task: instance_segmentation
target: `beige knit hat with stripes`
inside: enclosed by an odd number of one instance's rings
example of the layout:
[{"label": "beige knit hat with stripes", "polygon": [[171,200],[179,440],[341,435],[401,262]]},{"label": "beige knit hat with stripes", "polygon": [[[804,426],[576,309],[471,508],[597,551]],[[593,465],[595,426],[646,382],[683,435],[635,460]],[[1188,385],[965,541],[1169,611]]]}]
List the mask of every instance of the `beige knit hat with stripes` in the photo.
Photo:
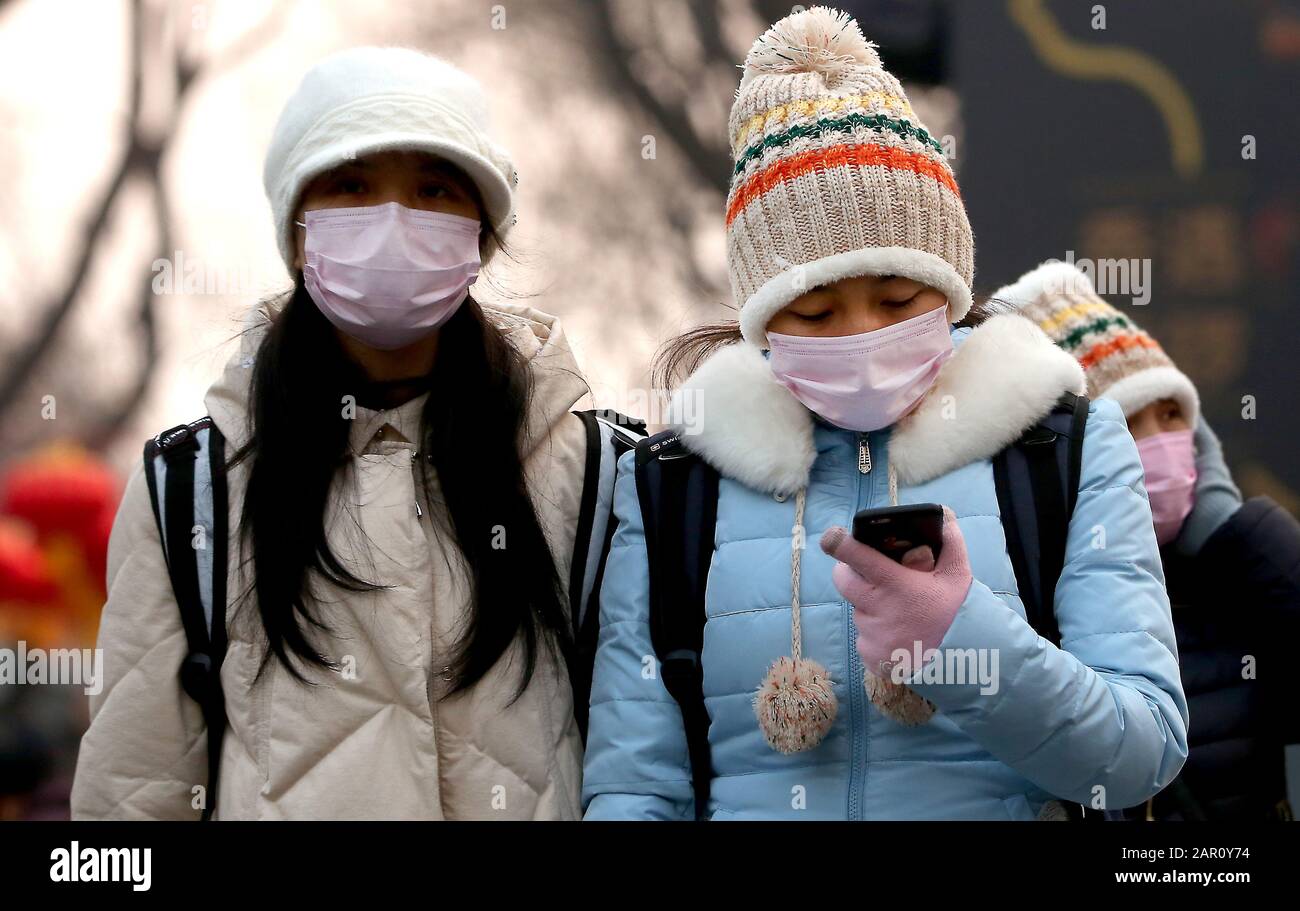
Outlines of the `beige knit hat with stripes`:
[{"label": "beige knit hat with stripes", "polygon": [[1013,307],[1040,326],[1053,341],[1080,361],[1087,379],[1088,394],[1092,397],[1104,396],[1118,402],[1127,418],[1152,403],[1167,397],[1177,401],[1185,418],[1193,428],[1197,425],[1200,408],[1198,394],[1192,381],[1178,369],[1159,344],[1130,318],[1099,297],[1090,278],[1073,263],[1048,261],[992,295],[993,305]]},{"label": "beige knit hat with stripes", "polygon": [[970,308],[974,245],[971,227],[954,177],[940,144],[920,123],[897,79],[884,70],[874,47],[847,13],[815,6],[779,21],[755,42],[748,55],[728,126],[735,165],[726,210],[728,260],[733,296],[740,309],[740,327],[746,341],[766,348],[766,323],[779,311],[809,289],[856,275],[900,275],[942,290],[949,300],[952,321],[960,320]]}]

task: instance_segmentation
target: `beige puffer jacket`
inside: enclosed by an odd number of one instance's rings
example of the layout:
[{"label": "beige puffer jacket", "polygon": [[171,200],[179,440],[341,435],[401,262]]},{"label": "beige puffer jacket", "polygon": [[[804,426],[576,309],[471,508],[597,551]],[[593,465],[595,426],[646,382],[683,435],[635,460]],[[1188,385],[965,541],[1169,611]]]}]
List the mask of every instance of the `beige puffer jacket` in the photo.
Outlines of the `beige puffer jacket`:
[{"label": "beige puffer jacket", "polygon": [[[388,590],[359,594],[334,589],[324,592],[319,614],[335,632],[334,639],[317,638],[317,646],[344,665],[344,673],[317,672],[313,688],[294,681],[275,660],[254,685],[264,641],[255,605],[234,600],[248,585],[239,568],[237,530],[246,475],[240,466],[230,472],[229,650],[221,672],[230,724],[223,745],[216,818],[233,819],[579,819],[582,750],[565,668],[542,652],[532,682],[517,702],[509,704],[519,680],[518,646],[470,691],[443,700],[449,686],[444,674],[469,605],[461,558],[416,483],[413,469],[422,397],[390,412],[359,410],[352,432],[351,473],[341,473],[328,513],[330,547],[364,578],[388,583]],[[182,690],[177,676],[187,645],[167,573],[142,469],[130,481],[111,534],[107,598],[97,643],[104,651],[104,690],[91,700],[91,724],[81,744],[72,798],[73,818],[195,819],[195,787],[206,783],[206,733],[199,708]],[[569,411],[587,390],[557,320],[532,308],[508,305],[486,311],[529,359],[534,381],[525,465],[539,518],[550,540],[561,579],[567,580],[584,472],[585,431]],[[246,439],[246,403],[253,356],[264,326],[251,330],[204,402],[232,450]],[[432,500],[440,499],[431,470]]]}]

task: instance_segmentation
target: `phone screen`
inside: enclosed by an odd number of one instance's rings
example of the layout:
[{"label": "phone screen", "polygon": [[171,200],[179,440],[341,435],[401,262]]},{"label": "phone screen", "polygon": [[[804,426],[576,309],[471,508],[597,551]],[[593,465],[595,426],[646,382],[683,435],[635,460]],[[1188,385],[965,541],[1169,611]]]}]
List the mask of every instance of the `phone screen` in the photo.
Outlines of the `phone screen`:
[{"label": "phone screen", "polygon": [[902,506],[862,510],[855,517],[853,531],[855,539],[880,551],[899,562],[907,551],[921,545],[930,546],[937,560],[941,549],[943,516],[942,506],[936,504],[911,504]]}]

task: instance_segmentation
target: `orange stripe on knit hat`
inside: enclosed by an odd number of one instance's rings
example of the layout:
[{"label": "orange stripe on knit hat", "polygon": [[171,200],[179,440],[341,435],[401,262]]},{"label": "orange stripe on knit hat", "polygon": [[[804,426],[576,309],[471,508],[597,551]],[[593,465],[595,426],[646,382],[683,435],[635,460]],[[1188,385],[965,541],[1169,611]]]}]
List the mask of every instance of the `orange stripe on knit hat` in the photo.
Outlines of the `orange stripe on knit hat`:
[{"label": "orange stripe on knit hat", "polygon": [[1133,348],[1141,348],[1160,349],[1159,343],[1144,333],[1120,335],[1094,346],[1078,358],[1082,366],[1086,369],[1092,366],[1108,356]]},{"label": "orange stripe on knit hat", "polygon": [[780,160],[749,178],[734,195],[728,207],[726,222],[728,226],[750,202],[783,182],[793,180],[812,171],[841,167],[867,167],[878,166],[896,170],[910,171],[937,181],[960,198],[960,193],[956,182],[946,167],[925,156],[899,148],[873,144],[854,144],[809,150]]}]

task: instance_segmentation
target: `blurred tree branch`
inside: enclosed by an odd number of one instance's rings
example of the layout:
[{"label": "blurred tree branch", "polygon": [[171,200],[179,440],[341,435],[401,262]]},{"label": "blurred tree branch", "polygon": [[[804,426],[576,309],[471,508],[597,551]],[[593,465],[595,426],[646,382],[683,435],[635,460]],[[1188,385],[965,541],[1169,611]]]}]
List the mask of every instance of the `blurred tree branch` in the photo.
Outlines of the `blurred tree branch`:
[{"label": "blurred tree branch", "polygon": [[13,407],[32,372],[52,346],[59,329],[74,308],[87,275],[100,237],[104,231],[115,203],[129,176],[158,153],[147,149],[140,139],[136,126],[141,106],[141,78],[143,51],[143,30],[141,0],[133,0],[129,8],[131,43],[127,121],[130,125],[131,140],[84,232],[84,239],[72,270],[71,278],[58,300],[46,310],[35,333],[25,346],[9,357],[7,366],[0,378],[0,416]]},{"label": "blurred tree branch", "polygon": [[[600,56],[601,65],[612,81],[617,91],[626,91],[649,114],[683,155],[700,181],[725,197],[729,184],[729,150],[724,142],[705,140],[696,132],[684,108],[664,102],[629,64],[637,51],[624,38],[615,24],[613,9],[615,0],[597,0],[589,5],[591,25],[602,52]],[[717,27],[716,12],[711,3],[702,5],[696,0],[691,0],[693,18],[697,24],[702,20],[708,25],[702,42],[711,55],[723,46]]]},{"label": "blurred tree branch", "polygon": [[[0,379],[0,417],[15,406],[34,371],[54,348],[59,330],[74,311],[113,210],[127,181],[139,178],[148,184],[152,197],[157,234],[156,259],[172,256],[172,217],[169,193],[160,172],[161,162],[176,132],[185,99],[199,77],[231,69],[260,47],[279,29],[286,6],[275,3],[261,21],[230,47],[205,62],[190,59],[181,40],[170,49],[161,37],[170,6],[154,18],[146,11],[143,0],[132,0],[128,11],[130,39],[127,124],[128,144],[119,164],[111,176],[88,223],[67,285],[53,304],[46,307],[38,329],[26,343],[12,355]],[[87,441],[98,446],[106,445],[132,416],[146,395],[159,350],[154,310],[153,269],[147,267],[139,294],[133,330],[138,333],[141,356],[126,390],[86,434]],[[167,128],[156,139],[141,120],[142,81],[148,49],[145,34],[151,25],[162,53],[171,53],[174,72],[174,91]]]},{"label": "blurred tree branch", "polygon": [[[154,309],[153,272],[151,268],[145,275],[138,300],[136,324],[141,338],[142,355],[135,374],[125,393],[88,435],[93,446],[106,446],[136,411],[147,393],[159,349]],[[174,56],[176,101],[172,109],[172,120],[166,132],[169,138],[175,135],[183,100],[198,78],[232,69],[265,44],[278,30],[287,7],[277,2],[260,21],[231,46],[205,63],[195,63],[187,59],[183,43],[178,43]],[[158,228],[157,259],[172,256],[173,245],[170,192],[158,172],[160,157],[152,163],[154,213]]]}]

